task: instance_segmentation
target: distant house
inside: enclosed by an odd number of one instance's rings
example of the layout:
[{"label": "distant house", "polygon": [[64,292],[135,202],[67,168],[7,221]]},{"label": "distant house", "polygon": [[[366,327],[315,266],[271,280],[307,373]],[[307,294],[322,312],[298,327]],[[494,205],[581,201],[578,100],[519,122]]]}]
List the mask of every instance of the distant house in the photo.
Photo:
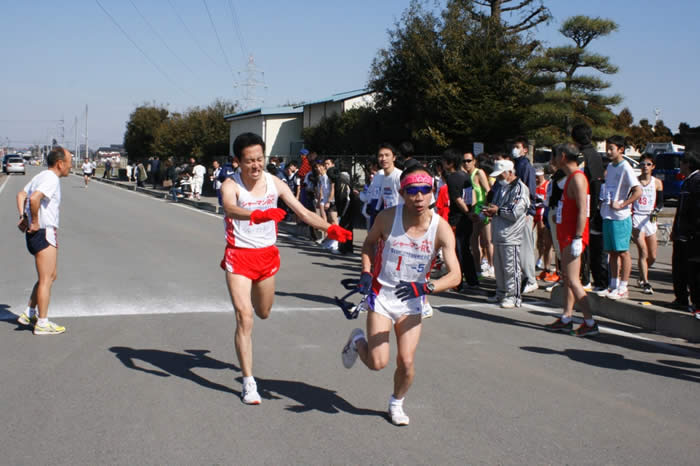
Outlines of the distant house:
[{"label": "distant house", "polygon": [[327,98],[303,104],[295,108],[303,108],[303,127],[305,128],[317,126],[324,117],[329,117],[334,114],[341,114],[350,109],[372,105],[374,102],[375,93],[366,88],[332,95]]},{"label": "distant house", "polygon": [[261,136],[266,144],[265,156],[286,156],[297,153],[303,147],[302,132],[302,121],[303,109],[291,107],[280,107],[278,108],[259,108],[226,115],[224,119],[230,123],[230,132],[229,153],[233,156],[233,142],[238,135],[245,132],[252,132]]}]

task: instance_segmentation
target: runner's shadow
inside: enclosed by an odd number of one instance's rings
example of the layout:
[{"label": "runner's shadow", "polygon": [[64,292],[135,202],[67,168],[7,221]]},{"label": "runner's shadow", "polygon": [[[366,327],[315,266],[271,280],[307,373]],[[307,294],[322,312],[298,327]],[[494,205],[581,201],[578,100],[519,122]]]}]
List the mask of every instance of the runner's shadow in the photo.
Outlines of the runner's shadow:
[{"label": "runner's shadow", "polygon": [[[198,368],[240,371],[237,366],[217,360],[206,355],[209,350],[185,350],[185,354],[153,349],[136,349],[116,346],[108,349],[128,368],[162,377],[177,376],[194,382],[204,387],[240,396],[240,392],[234,390],[229,387],[212,382],[194,373],[193,369]],[[159,369],[157,370],[140,367],[134,362],[138,360],[142,361]]]},{"label": "runner's shadow", "polygon": [[[279,399],[283,397],[295,401],[297,405],[289,405],[284,409],[297,413],[303,413],[313,411],[318,411],[329,414],[335,414],[341,412],[345,412],[349,414],[367,416],[375,416],[387,418],[387,414],[382,411],[367,409],[357,408],[338,395],[336,391],[308,384],[304,382],[258,378],[256,378],[261,397],[268,399]],[[242,377],[236,379],[242,382]]]},{"label": "runner's shadow", "polygon": [[567,349],[562,351],[558,351],[548,348],[525,346],[520,349],[538,354],[551,355],[559,355],[568,357],[573,361],[587,364],[598,367],[609,369],[622,371],[633,370],[640,372],[692,382],[700,382],[700,372],[674,367],[625,358],[623,355],[614,353],[576,349]]},{"label": "runner's shadow", "polygon": [[[299,298],[308,301],[319,303],[331,304],[335,305],[335,299],[332,297],[307,293],[295,293],[291,292],[275,291],[275,296],[282,296],[286,297],[290,296]],[[338,286],[340,296],[341,295],[346,293],[339,287]]]},{"label": "runner's shadow", "polygon": [[10,325],[15,325],[15,331],[33,331],[33,326],[29,325],[23,325],[17,322],[18,315],[10,311],[11,306],[4,304],[0,304],[0,321],[5,322]]}]

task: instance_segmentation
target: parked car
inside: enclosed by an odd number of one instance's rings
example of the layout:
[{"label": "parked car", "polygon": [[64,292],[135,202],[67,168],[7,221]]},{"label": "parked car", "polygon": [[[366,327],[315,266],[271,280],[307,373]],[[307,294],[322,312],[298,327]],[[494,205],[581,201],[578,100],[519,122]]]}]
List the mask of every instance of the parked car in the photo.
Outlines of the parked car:
[{"label": "parked car", "polygon": [[656,159],[655,168],[652,174],[663,182],[664,192],[664,199],[677,199],[679,194],[681,185],[685,177],[680,172],[680,163],[684,155],[684,152],[669,152],[656,154]]},{"label": "parked car", "polygon": [[21,173],[22,175],[26,175],[24,159],[20,157],[10,157],[7,161],[5,170],[7,174],[16,173]]}]

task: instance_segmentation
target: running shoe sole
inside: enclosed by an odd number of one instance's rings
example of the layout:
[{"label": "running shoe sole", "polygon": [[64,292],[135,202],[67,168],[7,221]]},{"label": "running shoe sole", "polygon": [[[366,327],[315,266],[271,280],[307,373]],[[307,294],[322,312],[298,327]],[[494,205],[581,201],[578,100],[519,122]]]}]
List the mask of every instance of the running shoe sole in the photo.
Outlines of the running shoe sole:
[{"label": "running shoe sole", "polygon": [[352,347],[352,342],[358,334],[364,336],[364,332],[359,328],[355,328],[351,333],[348,339],[341,352],[341,359],[343,364],[345,368],[349,369],[353,366],[357,359],[358,353],[356,349]]},{"label": "running shoe sole", "polygon": [[61,326],[51,323],[52,324],[43,327],[36,325],[34,326],[33,335],[56,335],[64,333],[67,329],[65,327]]}]

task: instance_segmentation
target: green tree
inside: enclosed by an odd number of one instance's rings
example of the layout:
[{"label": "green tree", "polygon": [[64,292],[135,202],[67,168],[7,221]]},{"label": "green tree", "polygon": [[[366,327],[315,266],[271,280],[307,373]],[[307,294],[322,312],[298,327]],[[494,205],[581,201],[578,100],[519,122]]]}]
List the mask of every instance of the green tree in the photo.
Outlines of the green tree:
[{"label": "green tree", "polygon": [[136,108],[130,115],[126,130],[124,137],[124,146],[130,160],[140,160],[145,159],[155,154],[155,148],[154,144],[158,130],[163,122],[167,120],[169,113],[167,109],[153,104],[145,104]]},{"label": "green tree", "polygon": [[152,155],[157,155],[162,159],[172,156],[179,160],[192,156],[200,158],[203,163],[208,164],[214,157],[228,155],[229,137],[229,125],[224,119],[225,115],[235,112],[235,104],[227,101],[217,100],[205,108],[196,107],[188,109],[185,113],[174,113],[160,123],[156,131],[152,146]]},{"label": "green tree", "polygon": [[610,75],[617,72],[618,68],[609,62],[610,58],[586,51],[592,41],[607,36],[618,29],[618,25],[610,20],[579,15],[566,19],[559,30],[566,38],[572,40],[575,45],[547,48],[541,56],[533,58],[529,65],[535,73],[532,81],[540,90],[529,110],[526,124],[530,135],[544,145],[567,139],[572,126],[579,123],[589,124],[593,129],[595,138],[603,138],[613,133],[609,125],[615,116],[609,108],[620,103],[622,99],[619,95],[606,95],[602,93],[612,85],[594,75],[579,74],[580,70],[591,69],[600,73]]},{"label": "green tree", "polygon": [[[551,14],[548,8],[546,8],[541,0],[474,0],[470,2],[464,2],[467,10],[471,16],[481,22],[492,21],[502,25],[509,34],[518,34],[534,28],[540,24],[548,22],[551,18]],[[517,18],[515,23],[510,23],[504,20],[504,14],[511,15],[515,15]]]},{"label": "green tree", "polygon": [[416,141],[418,146],[426,150],[438,150],[452,144],[462,145],[475,140],[497,143],[520,132],[520,123],[524,117],[524,105],[534,89],[528,82],[528,74],[523,72],[531,52],[530,45],[500,20],[474,14],[474,1],[450,0],[440,16],[424,8],[421,2],[413,1],[393,30],[389,30],[389,46],[379,52],[372,65],[370,81],[370,88],[378,92],[377,109],[387,117],[400,122],[407,138]]}]

